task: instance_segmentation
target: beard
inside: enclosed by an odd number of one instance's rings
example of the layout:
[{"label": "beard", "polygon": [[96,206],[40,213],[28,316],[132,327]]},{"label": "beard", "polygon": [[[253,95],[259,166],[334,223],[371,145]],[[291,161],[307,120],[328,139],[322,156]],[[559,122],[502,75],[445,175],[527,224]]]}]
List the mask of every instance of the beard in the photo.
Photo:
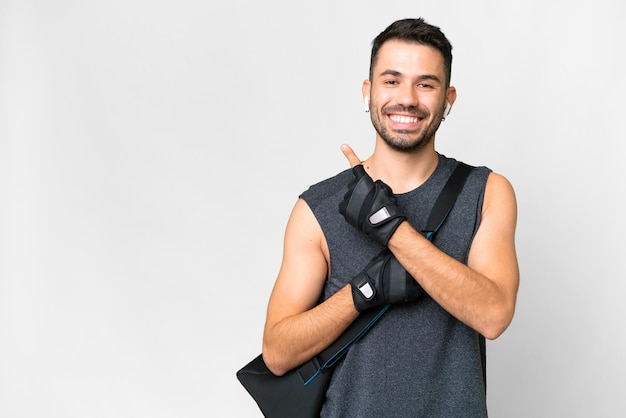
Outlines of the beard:
[{"label": "beard", "polygon": [[[422,149],[433,141],[435,134],[439,127],[442,119],[443,114],[438,112],[430,122],[427,121],[430,113],[413,106],[407,107],[395,105],[397,106],[386,106],[379,110],[372,105],[371,117],[372,123],[377,133],[390,148],[396,151],[411,153]],[[387,127],[384,122],[387,114],[397,112],[407,113],[420,118],[424,121],[421,132],[413,130],[392,130]]]}]

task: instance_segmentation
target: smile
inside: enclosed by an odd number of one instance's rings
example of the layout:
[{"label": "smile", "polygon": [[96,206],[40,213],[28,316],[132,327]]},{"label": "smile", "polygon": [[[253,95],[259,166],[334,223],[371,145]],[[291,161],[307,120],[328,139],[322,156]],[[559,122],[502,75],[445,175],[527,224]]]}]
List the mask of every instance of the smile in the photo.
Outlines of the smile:
[{"label": "smile", "polygon": [[394,122],[404,124],[415,123],[419,122],[420,119],[418,117],[401,115],[389,115],[389,119]]}]

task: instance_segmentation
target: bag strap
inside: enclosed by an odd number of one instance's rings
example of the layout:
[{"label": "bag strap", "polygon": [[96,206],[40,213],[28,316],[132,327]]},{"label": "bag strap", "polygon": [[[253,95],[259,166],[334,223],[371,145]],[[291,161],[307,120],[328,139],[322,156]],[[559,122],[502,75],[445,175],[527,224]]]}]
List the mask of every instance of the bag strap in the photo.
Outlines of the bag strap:
[{"label": "bag strap", "polygon": [[431,212],[425,228],[421,233],[428,239],[432,241],[433,236],[441,226],[454,205],[458,195],[463,188],[466,178],[474,167],[460,161],[447,181],[434,206]]},{"label": "bag strap", "polygon": [[[326,369],[332,368],[345,354],[350,346],[359,340],[392,305],[388,304],[379,309],[371,309],[360,314],[357,318],[336,341],[316,356],[298,368],[298,373],[305,386]],[[420,232],[431,241],[449,214],[469,174],[474,167],[461,162],[460,161],[444,186],[431,211],[425,230]]]}]

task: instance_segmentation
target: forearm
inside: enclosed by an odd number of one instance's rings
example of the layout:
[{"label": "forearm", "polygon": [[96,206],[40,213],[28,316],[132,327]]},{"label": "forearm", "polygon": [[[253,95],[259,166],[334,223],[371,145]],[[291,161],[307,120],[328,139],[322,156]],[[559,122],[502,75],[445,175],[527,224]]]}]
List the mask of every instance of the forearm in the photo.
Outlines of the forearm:
[{"label": "forearm", "polygon": [[495,281],[447,255],[411,227],[407,222],[403,222],[389,241],[388,246],[400,262],[436,302],[452,315],[487,338],[492,339],[500,335],[512,321],[515,299],[511,300],[510,293]]},{"label": "forearm", "polygon": [[269,369],[276,375],[281,375],[307,361],[322,351],[338,338],[357,317],[358,313],[354,306],[350,285],[347,285],[324,302],[307,311],[287,317],[266,328],[263,340],[263,357]]}]

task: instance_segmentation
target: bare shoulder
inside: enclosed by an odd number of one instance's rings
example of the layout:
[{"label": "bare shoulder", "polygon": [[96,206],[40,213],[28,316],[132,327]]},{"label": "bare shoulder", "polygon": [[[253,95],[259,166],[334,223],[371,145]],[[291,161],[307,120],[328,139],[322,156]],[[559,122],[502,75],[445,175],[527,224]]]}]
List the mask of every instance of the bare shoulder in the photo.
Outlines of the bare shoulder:
[{"label": "bare shoulder", "polygon": [[515,192],[513,186],[507,178],[500,174],[495,172],[491,172],[488,177],[485,192],[485,198],[483,208],[483,216],[490,216],[496,213],[503,215],[508,214],[509,216],[513,216],[515,222],[517,215],[517,202]]},{"label": "bare shoulder", "polygon": [[291,238],[292,233],[294,239],[305,238],[309,243],[320,240],[323,236],[323,232],[312,211],[306,202],[306,201],[301,198],[296,201],[288,221],[286,231],[286,238]]},{"label": "bare shoulder", "polygon": [[499,173],[493,171],[489,174],[488,179],[488,186],[490,182],[491,183],[497,187],[504,187],[508,188],[513,189],[513,187],[509,180],[503,175]]}]

